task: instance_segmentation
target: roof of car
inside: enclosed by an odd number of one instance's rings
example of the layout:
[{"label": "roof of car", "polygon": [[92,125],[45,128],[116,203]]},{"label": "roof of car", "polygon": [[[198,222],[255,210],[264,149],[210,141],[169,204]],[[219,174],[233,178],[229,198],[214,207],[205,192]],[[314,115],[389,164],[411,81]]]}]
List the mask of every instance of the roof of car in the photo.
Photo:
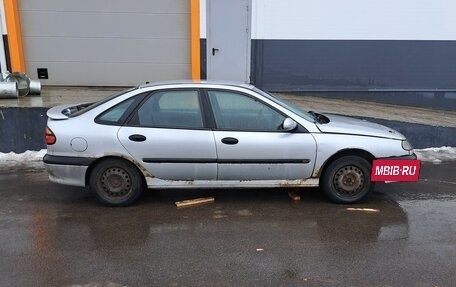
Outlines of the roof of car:
[{"label": "roof of car", "polygon": [[198,80],[176,80],[172,81],[165,81],[149,83],[148,82],[139,86],[139,88],[144,88],[157,86],[168,85],[195,85],[200,86],[213,85],[230,86],[237,87],[241,87],[250,89],[254,88],[254,86],[250,84],[239,82],[224,81]]}]

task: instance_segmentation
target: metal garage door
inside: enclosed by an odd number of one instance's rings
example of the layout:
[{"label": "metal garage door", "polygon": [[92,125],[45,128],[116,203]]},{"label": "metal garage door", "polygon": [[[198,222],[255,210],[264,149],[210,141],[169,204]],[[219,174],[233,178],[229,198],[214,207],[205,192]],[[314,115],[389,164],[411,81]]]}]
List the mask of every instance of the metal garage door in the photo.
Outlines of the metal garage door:
[{"label": "metal garage door", "polygon": [[132,1],[118,0],[83,0],[73,1],[51,0],[20,0],[19,7],[21,20],[26,71],[32,78],[37,78],[37,68],[48,68],[49,80],[42,80],[43,85],[135,85],[142,82],[188,78],[190,74],[190,57],[189,0],[136,0]]}]

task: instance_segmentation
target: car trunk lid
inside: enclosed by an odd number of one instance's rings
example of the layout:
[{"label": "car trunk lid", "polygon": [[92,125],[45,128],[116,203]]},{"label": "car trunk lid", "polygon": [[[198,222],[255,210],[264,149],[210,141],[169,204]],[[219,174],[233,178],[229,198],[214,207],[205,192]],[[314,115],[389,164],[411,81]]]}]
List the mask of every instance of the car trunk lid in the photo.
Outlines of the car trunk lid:
[{"label": "car trunk lid", "polygon": [[83,103],[81,104],[65,104],[50,108],[47,112],[48,119],[49,118],[55,120],[64,120],[69,118],[73,114],[85,108],[92,103]]}]

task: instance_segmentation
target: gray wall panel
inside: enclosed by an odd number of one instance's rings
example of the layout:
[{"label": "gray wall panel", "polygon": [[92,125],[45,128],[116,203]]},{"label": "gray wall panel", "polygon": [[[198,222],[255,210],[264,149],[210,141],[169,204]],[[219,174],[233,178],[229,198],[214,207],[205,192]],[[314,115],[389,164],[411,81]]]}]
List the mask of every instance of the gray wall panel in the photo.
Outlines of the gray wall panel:
[{"label": "gray wall panel", "polygon": [[135,0],[131,1],[121,0],[38,0],[18,0],[20,10],[45,11],[65,11],[100,12],[117,12],[128,13],[132,12],[149,13],[188,13],[189,1],[187,0]]},{"label": "gray wall panel", "polygon": [[131,1],[117,0],[80,0],[76,1],[44,0],[40,1],[22,0],[19,4],[23,37],[26,72],[33,78],[37,77],[36,68],[48,68],[49,80],[42,80],[43,85],[133,85],[146,81],[156,81],[188,78],[190,74],[190,16],[189,0],[156,0],[152,1],[142,0]]},{"label": "gray wall panel", "polygon": [[128,38],[176,38],[189,39],[189,14],[172,14],[132,13],[106,13],[88,12],[22,11],[21,16],[22,25],[26,28],[23,32],[23,37],[36,36],[44,37],[48,36],[73,37],[100,37],[107,38],[111,37]]},{"label": "gray wall panel", "polygon": [[[23,42],[25,47],[30,47],[25,56],[25,61],[56,62],[54,61],[69,62],[90,62],[133,63],[190,64],[190,56],[187,50],[182,48],[188,46],[189,41],[184,39],[137,39],[115,38],[85,38],[41,37],[26,37]],[[68,53],[61,52],[66,50]]]},{"label": "gray wall panel", "polygon": [[38,68],[45,67],[49,68],[49,77],[53,80],[45,83],[62,85],[91,86],[134,86],[145,82],[162,81],[173,79],[183,79],[188,78],[188,65],[184,64],[178,64],[136,63],[115,63],[71,62],[36,62],[30,61],[26,63],[26,69],[34,71]]}]

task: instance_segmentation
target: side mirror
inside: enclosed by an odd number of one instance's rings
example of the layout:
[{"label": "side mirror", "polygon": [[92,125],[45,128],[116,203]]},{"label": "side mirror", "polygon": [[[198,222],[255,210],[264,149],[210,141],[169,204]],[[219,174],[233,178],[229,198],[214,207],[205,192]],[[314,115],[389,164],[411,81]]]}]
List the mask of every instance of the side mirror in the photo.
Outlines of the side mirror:
[{"label": "side mirror", "polygon": [[294,120],[290,118],[287,118],[283,121],[282,128],[285,131],[291,131],[297,128],[297,124]]}]

